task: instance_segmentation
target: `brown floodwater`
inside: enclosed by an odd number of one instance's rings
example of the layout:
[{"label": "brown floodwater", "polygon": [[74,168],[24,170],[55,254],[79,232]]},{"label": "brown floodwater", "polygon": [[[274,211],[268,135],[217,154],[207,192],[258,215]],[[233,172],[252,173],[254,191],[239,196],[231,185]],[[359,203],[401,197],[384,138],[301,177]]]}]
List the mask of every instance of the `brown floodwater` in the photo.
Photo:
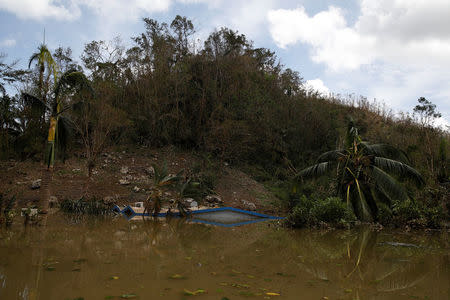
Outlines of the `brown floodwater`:
[{"label": "brown floodwater", "polygon": [[248,299],[450,299],[450,253],[447,233],[371,231],[366,227],[348,231],[289,230],[281,228],[270,222],[263,222],[230,228],[188,223],[180,219],[156,221],[127,221],[123,218],[82,219],[59,215],[49,216],[47,227],[28,227],[18,224],[0,231],[0,299],[127,299]]}]

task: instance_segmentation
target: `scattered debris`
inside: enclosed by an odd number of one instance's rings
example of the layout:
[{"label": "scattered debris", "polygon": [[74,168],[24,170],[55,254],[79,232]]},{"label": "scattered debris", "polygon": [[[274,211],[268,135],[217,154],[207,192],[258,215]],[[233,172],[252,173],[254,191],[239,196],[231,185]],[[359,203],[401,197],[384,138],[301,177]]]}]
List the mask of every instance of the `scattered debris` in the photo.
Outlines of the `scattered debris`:
[{"label": "scattered debris", "polygon": [[120,170],[120,173],[125,174],[127,174],[129,172],[129,168],[126,166],[122,166]]}]

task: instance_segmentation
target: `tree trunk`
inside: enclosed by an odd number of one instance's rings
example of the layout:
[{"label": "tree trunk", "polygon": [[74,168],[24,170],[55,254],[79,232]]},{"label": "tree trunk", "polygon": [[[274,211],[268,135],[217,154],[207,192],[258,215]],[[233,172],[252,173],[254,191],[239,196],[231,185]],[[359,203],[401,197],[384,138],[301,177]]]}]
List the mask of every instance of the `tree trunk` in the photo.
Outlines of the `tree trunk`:
[{"label": "tree trunk", "polygon": [[44,212],[48,212],[50,196],[51,196],[51,192],[50,188],[52,184],[53,176],[53,166],[52,166],[48,168],[43,168],[42,173],[41,191],[40,192],[39,206],[40,210]]}]

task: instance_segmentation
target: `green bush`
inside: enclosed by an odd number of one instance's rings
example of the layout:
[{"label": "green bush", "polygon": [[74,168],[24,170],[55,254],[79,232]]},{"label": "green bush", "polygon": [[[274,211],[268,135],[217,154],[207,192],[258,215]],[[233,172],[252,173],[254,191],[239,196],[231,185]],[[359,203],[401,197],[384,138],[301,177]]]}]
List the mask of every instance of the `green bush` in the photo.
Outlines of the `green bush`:
[{"label": "green bush", "polygon": [[339,226],[348,224],[355,221],[356,219],[353,213],[340,198],[333,197],[329,197],[325,199],[317,200],[313,200],[303,195],[286,219],[288,225],[296,228],[300,227],[313,226],[318,225],[322,222],[333,225]]},{"label": "green bush", "polygon": [[336,197],[330,197],[323,200],[315,202],[311,210],[311,214],[316,220],[321,221],[326,223],[337,224],[341,222],[350,222],[355,220],[355,217],[353,213],[341,199]]},{"label": "green bush", "polygon": [[80,214],[97,215],[107,215],[112,214],[112,210],[113,204],[111,203],[106,203],[102,200],[98,199],[94,197],[91,199],[85,199],[83,196],[79,199],[65,199],[61,202],[60,207],[61,211],[68,213]]},{"label": "green bush", "polygon": [[442,208],[438,205],[426,205],[417,203],[416,201],[408,200],[409,201],[398,202],[394,203],[393,208],[394,221],[394,225],[398,226],[402,226],[406,224],[415,227],[440,228],[444,218],[444,214]]},{"label": "green bush", "polygon": [[402,201],[394,202],[393,205],[393,213],[395,217],[397,225],[399,223],[404,224],[412,220],[416,220],[421,218],[421,215],[419,207],[416,202],[415,202],[411,200],[406,200],[408,201]]},{"label": "green bush", "polygon": [[384,226],[392,224],[393,216],[393,214],[391,210],[386,204],[382,203],[378,203],[378,222]]},{"label": "green bush", "polygon": [[312,220],[311,209],[314,205],[312,201],[303,195],[298,201],[297,205],[292,209],[291,213],[287,216],[286,221],[289,226],[296,228],[304,227],[309,225],[314,222]]},{"label": "green bush", "polygon": [[441,207],[437,206],[438,207],[424,207],[423,210],[423,214],[425,218],[427,225],[428,228],[440,228],[443,220],[444,219],[444,215],[443,211]]}]

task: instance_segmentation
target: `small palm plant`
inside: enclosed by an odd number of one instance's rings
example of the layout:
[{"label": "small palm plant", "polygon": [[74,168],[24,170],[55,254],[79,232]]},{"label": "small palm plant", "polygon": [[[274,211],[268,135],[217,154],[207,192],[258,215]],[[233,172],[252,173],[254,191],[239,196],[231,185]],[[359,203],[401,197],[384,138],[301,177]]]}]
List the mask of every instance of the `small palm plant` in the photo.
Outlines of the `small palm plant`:
[{"label": "small palm plant", "polygon": [[[176,174],[169,174],[166,163],[165,162],[161,168],[155,165],[153,166],[154,170],[154,174],[153,181],[154,185],[152,189],[150,194],[145,203],[145,209],[144,213],[150,213],[155,216],[158,215],[161,210],[163,203],[167,200],[164,195],[164,192],[169,189],[174,188],[183,178],[183,170]],[[177,201],[180,203],[182,201]],[[180,209],[180,213],[182,212]]]},{"label": "small palm plant", "polygon": [[371,144],[362,140],[352,120],[349,121],[346,142],[346,147],[324,153],[319,157],[316,164],[299,172],[298,177],[303,178],[312,178],[321,176],[334,170],[337,178],[337,188],[338,194],[353,210],[355,214],[360,220],[367,221],[376,220],[380,202],[390,207],[393,200],[406,200],[408,196],[404,188],[397,179],[402,180],[411,180],[419,187],[424,184],[424,180],[417,170],[408,165],[409,161],[405,153],[389,145],[383,144]]}]

